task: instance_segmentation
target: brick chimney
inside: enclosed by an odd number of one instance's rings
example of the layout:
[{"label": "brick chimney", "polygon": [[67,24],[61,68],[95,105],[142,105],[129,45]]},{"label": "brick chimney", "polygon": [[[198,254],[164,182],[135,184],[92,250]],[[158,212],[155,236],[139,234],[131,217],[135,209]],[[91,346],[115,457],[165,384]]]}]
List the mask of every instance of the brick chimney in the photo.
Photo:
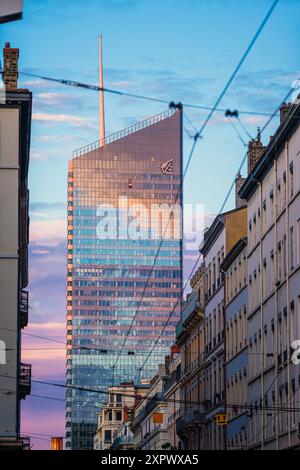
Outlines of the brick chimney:
[{"label": "brick chimney", "polygon": [[170,367],[171,359],[170,355],[166,355],[165,358],[165,373],[168,377],[170,374]]},{"label": "brick chimney", "polygon": [[280,107],[280,123],[282,123],[285,119],[292,105],[289,101],[289,103],[283,102],[281,106]]},{"label": "brick chimney", "polygon": [[262,156],[264,152],[265,148],[262,143],[261,141],[261,137],[260,128],[258,128],[257,137],[256,139],[253,139],[249,142],[248,147],[248,174],[250,174]]},{"label": "brick chimney", "polygon": [[246,205],[246,200],[240,198],[239,194],[238,194],[246,179],[247,178],[243,178],[240,174],[238,174],[235,180],[235,208],[239,208],[245,205]]},{"label": "brick chimney", "polygon": [[180,347],[174,344],[173,344],[170,349],[171,351],[171,361],[173,360],[175,355],[180,353]]},{"label": "brick chimney", "polygon": [[18,88],[18,67],[19,49],[15,48],[11,48],[9,42],[6,42],[3,51],[4,60],[3,79],[4,83],[7,91],[16,91]]}]

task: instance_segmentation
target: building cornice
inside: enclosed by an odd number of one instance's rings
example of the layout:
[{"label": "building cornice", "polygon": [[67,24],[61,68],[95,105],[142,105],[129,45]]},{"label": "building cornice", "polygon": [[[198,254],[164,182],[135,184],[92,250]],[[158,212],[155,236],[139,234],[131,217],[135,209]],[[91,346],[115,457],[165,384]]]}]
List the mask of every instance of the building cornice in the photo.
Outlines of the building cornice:
[{"label": "building cornice", "polygon": [[220,266],[221,271],[227,271],[230,266],[233,262],[238,256],[240,254],[247,244],[247,237],[244,237],[237,241],[237,242],[231,249],[226,256]]}]

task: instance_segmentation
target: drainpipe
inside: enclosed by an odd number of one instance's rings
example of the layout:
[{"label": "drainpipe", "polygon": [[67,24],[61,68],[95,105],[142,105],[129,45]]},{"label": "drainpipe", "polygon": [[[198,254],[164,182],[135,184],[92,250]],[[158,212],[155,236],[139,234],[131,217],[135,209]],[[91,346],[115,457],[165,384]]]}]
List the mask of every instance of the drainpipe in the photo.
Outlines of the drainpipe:
[{"label": "drainpipe", "polygon": [[[260,312],[261,320],[260,322],[261,336],[261,389],[262,407],[264,403],[264,348],[263,333],[264,335],[263,328],[263,277],[262,273],[263,269],[263,251],[262,247],[263,225],[263,216],[262,218],[263,210],[263,204],[262,183],[258,182],[260,193],[260,211],[261,215],[260,220],[260,269],[259,273],[260,287]],[[262,422],[261,445],[261,450],[264,450],[265,422],[265,416],[262,412]]]},{"label": "drainpipe", "polygon": [[[274,319],[275,331],[275,343],[276,347],[274,352],[275,356],[275,402],[277,405],[279,401],[278,386],[278,381],[277,360],[279,349],[279,337],[278,310],[278,287],[277,283],[278,269],[278,231],[277,222],[279,210],[279,204],[278,177],[277,160],[275,157],[274,161],[275,183],[275,220],[274,224],[275,238],[275,244],[274,255],[275,259],[274,268],[275,299],[275,315]],[[276,450],[280,449],[279,448],[279,418],[280,414],[278,412],[276,416],[275,426]]]},{"label": "drainpipe", "polygon": [[[287,313],[287,345],[288,356],[287,374],[288,388],[287,403],[289,403],[291,396],[290,364],[289,355],[291,341],[290,334],[290,293],[289,284],[290,262],[290,241],[289,218],[289,208],[288,204],[289,196],[289,145],[287,140],[285,146],[286,168],[286,184],[285,207],[286,231],[286,291]],[[291,411],[288,414],[288,446],[291,446]]]}]

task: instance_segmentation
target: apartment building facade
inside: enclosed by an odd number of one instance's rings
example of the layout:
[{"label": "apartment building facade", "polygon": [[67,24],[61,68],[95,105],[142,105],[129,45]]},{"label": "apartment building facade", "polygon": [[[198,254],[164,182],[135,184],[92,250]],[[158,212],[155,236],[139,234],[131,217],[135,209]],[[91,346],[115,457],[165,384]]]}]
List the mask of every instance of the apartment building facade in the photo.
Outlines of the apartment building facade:
[{"label": "apartment building facade", "polygon": [[[232,450],[244,449],[247,444],[247,438],[248,414],[247,404],[248,396],[247,391],[248,387],[247,376],[248,372],[247,313],[248,296],[247,289],[247,238],[244,236],[233,246],[224,259],[221,265],[221,270],[224,274],[225,298],[225,325],[226,377],[226,392],[225,411],[227,419],[226,434],[227,445],[225,449]],[[245,236],[247,234],[245,226]]]},{"label": "apartment building facade", "polygon": [[204,369],[205,349],[205,332],[204,309],[205,274],[204,265],[201,265],[191,279],[190,285],[192,289],[186,301],[183,305],[181,320],[178,322],[176,330],[177,342],[181,349],[180,406],[180,412],[176,421],[177,433],[180,438],[180,447],[186,449],[200,449],[201,443],[202,426],[205,415],[205,405],[203,404],[207,398]]},{"label": "apartment building facade", "polygon": [[18,64],[19,50],[6,43],[4,49],[4,61],[3,80],[6,90],[1,90],[0,111],[0,316],[1,320],[0,341],[0,448],[23,448],[23,443],[20,433],[20,400],[30,393],[31,383],[31,365],[21,363],[21,329],[27,326],[28,320],[28,293],[26,289],[28,282],[28,258],[29,226],[28,203],[29,205],[28,174],[30,143],[32,96],[28,90],[18,88]]},{"label": "apartment building facade", "polygon": [[[127,434],[128,422],[130,422],[132,410],[138,400],[145,394],[149,387],[149,386],[146,382],[135,386],[133,382],[126,382],[116,386],[112,386],[108,388],[109,399],[106,405],[102,407],[98,415],[98,421],[97,432],[94,438],[94,450],[105,450],[110,448],[113,444],[118,437],[127,437],[127,443],[129,444],[130,439],[130,434]],[[119,446],[121,443],[125,444],[126,439],[119,439]]]},{"label": "apartment building facade", "polygon": [[179,437],[176,430],[176,420],[180,414],[181,400],[180,386],[181,368],[181,358],[180,347],[174,344],[171,348],[170,363],[168,367],[167,366],[168,377],[165,383],[164,390],[164,395],[168,405],[167,426],[167,443],[164,444],[164,448],[177,450],[181,448]]},{"label": "apartment building facade", "polygon": [[249,420],[247,449],[284,449],[299,448],[300,424],[300,414],[294,409],[300,400],[299,389],[300,381],[299,366],[293,363],[292,358],[293,350],[292,343],[300,338],[300,178],[300,153],[299,104],[293,102],[292,106],[284,104],[281,108],[281,121],[279,127],[267,146],[260,154],[256,164],[251,168],[248,176],[240,191],[240,197],[247,200],[248,208],[248,250],[247,261],[248,305],[248,341],[249,359],[248,394],[251,406],[251,416]]},{"label": "apartment building facade", "polygon": [[168,426],[168,418],[174,411],[174,405],[166,400],[165,393],[166,388],[170,375],[170,356],[166,355],[164,364],[159,365],[157,373],[150,382],[150,388],[140,403],[138,403],[134,410],[131,428],[134,435],[134,449],[139,450],[160,450],[170,447],[169,436],[170,430]]},{"label": "apartment building facade", "polygon": [[213,450],[221,450],[226,448],[227,441],[226,436],[226,427],[217,425],[217,415],[225,412],[225,384],[226,380],[224,332],[225,328],[224,303],[224,281],[221,269],[221,264],[228,253],[246,231],[247,207],[242,206],[235,209],[218,215],[213,222],[211,226],[205,233],[203,242],[200,248],[203,258],[205,270],[205,329],[204,380],[207,396],[205,422],[201,429],[201,448]]}]

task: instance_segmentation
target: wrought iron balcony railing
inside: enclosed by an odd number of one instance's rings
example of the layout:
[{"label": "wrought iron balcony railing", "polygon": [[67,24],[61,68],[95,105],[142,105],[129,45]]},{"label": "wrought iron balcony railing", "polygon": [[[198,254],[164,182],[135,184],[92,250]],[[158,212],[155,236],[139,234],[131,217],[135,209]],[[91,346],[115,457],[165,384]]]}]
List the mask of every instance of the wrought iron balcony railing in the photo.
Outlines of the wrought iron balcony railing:
[{"label": "wrought iron balcony railing", "polygon": [[31,364],[27,364],[21,363],[20,366],[19,386],[20,388],[20,398],[23,399],[29,394],[30,394],[31,388]]},{"label": "wrought iron balcony railing", "polygon": [[28,296],[28,291],[22,290],[20,292],[19,306],[20,322],[21,329],[27,326],[28,322],[28,313],[29,309]]}]

